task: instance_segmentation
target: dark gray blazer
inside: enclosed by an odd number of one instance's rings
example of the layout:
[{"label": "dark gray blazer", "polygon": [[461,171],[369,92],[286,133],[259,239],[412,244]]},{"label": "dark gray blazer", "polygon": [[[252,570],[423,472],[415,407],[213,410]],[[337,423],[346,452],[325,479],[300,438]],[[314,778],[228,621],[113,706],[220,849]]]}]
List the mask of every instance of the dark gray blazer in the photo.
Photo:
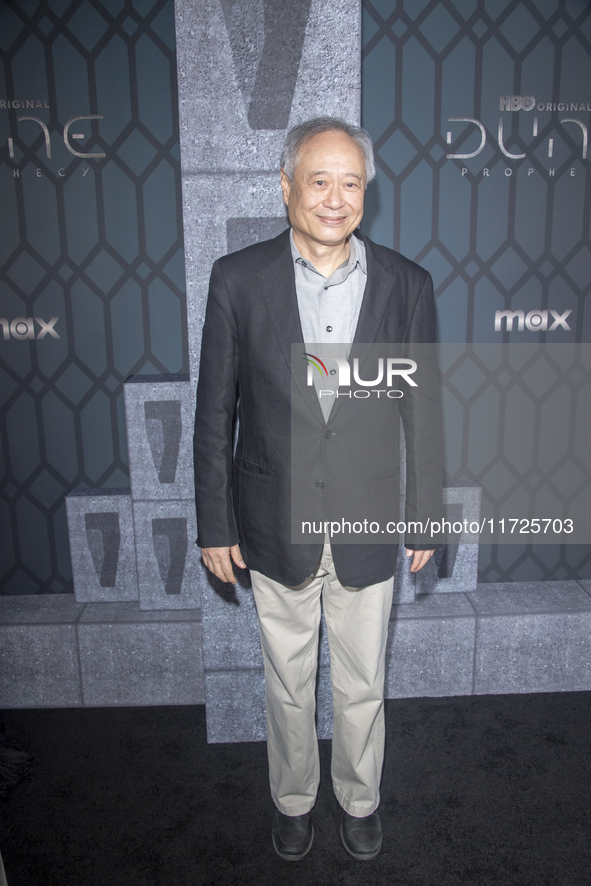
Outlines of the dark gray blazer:
[{"label": "dark gray blazer", "polygon": [[[312,573],[321,556],[323,537],[317,534],[309,544],[291,544],[291,443],[292,399],[291,343],[303,343],[288,230],[277,237],[223,257],[213,265],[202,342],[194,437],[195,489],[199,545],[206,548],[239,544],[247,566],[289,586],[300,584]],[[435,342],[435,312],[432,281],[426,270],[395,252],[365,238],[368,277],[351,356],[356,343]],[[314,389],[298,383],[293,388],[293,407],[307,441],[310,514],[318,520],[341,516],[339,494],[352,451],[361,444],[362,427],[352,432],[348,401],[339,401],[325,423]],[[399,402],[407,443],[407,521],[440,512],[441,482],[433,484],[433,477],[441,477],[441,445],[432,429],[438,422],[438,401],[406,397]],[[360,587],[390,578],[395,572],[397,544],[333,544],[333,558],[339,579],[345,585]],[[388,477],[392,498],[392,515],[398,520],[399,458],[397,412],[392,420],[389,465],[375,465],[375,478]],[[353,436],[353,450],[330,448],[331,440],[340,441]],[[239,423],[238,443],[233,457],[233,431],[237,408]]]}]

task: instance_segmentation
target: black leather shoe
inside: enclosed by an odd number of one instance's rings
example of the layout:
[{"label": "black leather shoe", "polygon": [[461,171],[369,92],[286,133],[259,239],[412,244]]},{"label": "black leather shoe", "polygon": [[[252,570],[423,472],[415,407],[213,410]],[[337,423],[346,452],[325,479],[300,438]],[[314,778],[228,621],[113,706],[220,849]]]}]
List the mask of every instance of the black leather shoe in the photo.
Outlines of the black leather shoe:
[{"label": "black leather shoe", "polygon": [[298,861],[305,857],[312,845],[314,834],[311,811],[303,815],[287,816],[276,809],[273,821],[272,832],[273,845],[276,852],[282,859],[289,861]]},{"label": "black leather shoe", "polygon": [[350,855],[359,860],[369,860],[377,856],[381,848],[382,842],[382,829],[378,812],[374,811],[371,815],[359,818],[348,814],[343,810],[340,834],[343,845]]}]

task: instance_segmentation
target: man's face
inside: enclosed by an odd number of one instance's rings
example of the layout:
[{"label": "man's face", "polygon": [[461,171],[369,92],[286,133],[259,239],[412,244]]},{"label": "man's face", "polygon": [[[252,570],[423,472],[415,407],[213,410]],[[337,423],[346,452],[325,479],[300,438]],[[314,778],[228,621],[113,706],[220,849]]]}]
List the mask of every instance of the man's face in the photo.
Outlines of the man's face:
[{"label": "man's face", "polygon": [[365,162],[363,152],[349,136],[339,131],[329,131],[309,138],[301,146],[292,184],[282,169],[281,179],[284,201],[288,207],[289,217],[297,241],[313,249],[319,245],[336,246],[343,244],[362,219],[365,182]]}]

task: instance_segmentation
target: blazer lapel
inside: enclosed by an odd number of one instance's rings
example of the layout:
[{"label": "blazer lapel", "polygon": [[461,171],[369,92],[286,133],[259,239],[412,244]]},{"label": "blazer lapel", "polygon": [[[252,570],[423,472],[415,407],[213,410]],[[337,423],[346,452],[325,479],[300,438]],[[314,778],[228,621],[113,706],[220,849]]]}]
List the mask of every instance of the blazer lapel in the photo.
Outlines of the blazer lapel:
[{"label": "blazer lapel", "polygon": [[353,343],[352,354],[356,343],[372,343],[376,340],[386,309],[398,311],[400,306],[395,299],[392,303],[391,298],[394,286],[394,278],[388,271],[376,258],[373,252],[371,242],[363,238],[366,247],[367,281]]},{"label": "blazer lapel", "polygon": [[317,419],[325,424],[315,388],[306,384],[306,373],[292,372],[292,344],[301,344],[302,358],[305,350],[300,320],[295,283],[295,277],[288,230],[276,239],[277,252],[269,258],[268,265],[258,272],[259,285],[279,344],[293,382],[297,387]]},{"label": "blazer lapel", "polygon": [[[355,334],[349,357],[349,361],[352,366],[355,358],[360,359],[360,371],[368,355],[357,345],[364,344],[370,344],[376,341],[386,310],[399,312],[399,303],[393,290],[394,286],[394,278],[382,264],[378,261],[373,252],[371,242],[362,236],[366,248],[367,280]],[[347,398],[338,398],[335,403],[329,417],[329,423],[334,418]]]}]

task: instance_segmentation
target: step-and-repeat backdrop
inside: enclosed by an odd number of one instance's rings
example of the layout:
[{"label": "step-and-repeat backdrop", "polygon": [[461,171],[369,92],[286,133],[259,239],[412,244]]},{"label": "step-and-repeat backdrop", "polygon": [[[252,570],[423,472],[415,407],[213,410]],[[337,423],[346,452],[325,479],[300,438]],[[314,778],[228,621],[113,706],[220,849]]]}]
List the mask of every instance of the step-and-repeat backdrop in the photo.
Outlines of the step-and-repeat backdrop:
[{"label": "step-and-repeat backdrop", "polygon": [[[437,0],[405,0],[363,0],[362,122],[374,139],[378,157],[377,184],[370,188],[363,228],[371,237],[397,249],[426,267],[435,278],[440,342],[475,342],[476,362],[468,350],[456,365],[456,378],[444,378],[447,469],[452,482],[483,485],[483,504],[525,498],[543,482],[554,481],[557,497],[589,483],[588,468],[567,458],[571,443],[546,461],[536,447],[539,437],[573,421],[575,411],[590,411],[587,395],[541,360],[528,368],[538,383],[506,384],[501,377],[491,385],[486,368],[478,363],[478,343],[562,344],[591,341],[591,244],[590,240],[591,170],[588,139],[591,116],[591,13],[586,0]],[[542,580],[589,577],[591,564],[587,545],[535,545],[530,533],[528,543],[480,547],[480,581]],[[520,455],[513,457],[503,436],[504,421],[523,428]]]},{"label": "step-and-repeat backdrop", "polygon": [[[71,559],[64,500],[71,489],[87,493],[70,504],[80,519],[79,551],[104,599],[117,599],[117,564],[131,563],[129,599],[137,599],[129,491],[128,442],[137,466],[135,499],[154,503],[135,508],[136,534],[141,521],[152,564],[146,583],[171,606],[191,576],[184,567],[192,547],[190,471],[182,460],[191,395],[187,372],[195,369],[203,293],[187,303],[185,294],[174,7],[172,0],[47,0],[41,3],[6,0],[0,11],[0,181],[2,213],[0,247],[0,385],[4,473],[0,488],[2,515],[2,594],[46,594],[72,591]],[[377,143],[378,179],[369,189],[364,229],[374,240],[392,246],[429,268],[435,280],[441,341],[464,343],[588,343],[591,321],[587,299],[591,277],[589,126],[591,122],[591,15],[583,0],[406,0],[363,0],[362,121]],[[350,108],[332,101],[322,57],[339,38],[336,29],[321,38],[321,3],[292,3],[289,53],[277,52],[286,26],[272,0],[246,4],[225,0],[207,5],[209,40],[198,31],[202,6],[178,5],[177,26],[197,29],[190,39],[201,47],[199,58],[183,53],[178,79],[201,64],[209,95],[218,95],[220,111],[186,94],[183,119],[208,122],[186,133],[185,193],[212,223],[187,251],[188,287],[201,286],[209,271],[198,258],[271,235],[284,224],[268,165],[289,120],[314,114],[314,76],[322,93],[322,108],[350,117]],[[548,421],[546,402],[558,389],[542,365],[531,370],[546,386],[512,386],[510,395],[467,351],[444,384],[448,474],[456,488],[497,490],[500,497],[537,487],[554,469],[560,489],[590,482],[570,453],[553,467],[508,461],[497,431],[505,416],[519,411],[538,430]],[[480,575],[483,581],[591,577],[589,547],[524,544],[481,546]],[[253,210],[223,184],[206,182],[203,146],[214,140],[219,154],[219,183],[224,175],[222,154],[259,177]],[[230,78],[239,83],[248,116],[229,110]],[[144,376],[145,385],[128,385],[128,425],[124,416],[123,385],[128,376]],[[268,83],[283,58],[280,103]],[[214,77],[217,45],[231,74]],[[221,236],[212,242],[217,199]],[[487,447],[469,445],[477,428]],[[235,141],[241,125],[245,134],[244,150]],[[225,124],[232,130],[226,142],[218,141]],[[263,171],[248,162],[264,156]],[[557,404],[554,424],[566,421]]]},{"label": "step-and-repeat backdrop", "polygon": [[5,595],[72,592],[72,574],[64,498],[69,489],[129,488],[129,473],[122,384],[129,375],[188,372],[174,9],[172,0],[102,0],[26,2],[7,0],[0,8],[0,195],[2,234],[0,238],[0,385],[4,475],[2,481],[2,591]]}]

